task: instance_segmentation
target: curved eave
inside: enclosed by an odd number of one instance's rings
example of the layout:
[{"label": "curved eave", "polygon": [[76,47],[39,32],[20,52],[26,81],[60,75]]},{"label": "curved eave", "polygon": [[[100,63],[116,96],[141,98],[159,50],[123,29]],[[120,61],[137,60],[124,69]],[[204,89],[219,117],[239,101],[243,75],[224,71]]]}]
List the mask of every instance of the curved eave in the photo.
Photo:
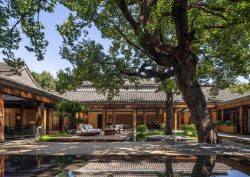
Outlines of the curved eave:
[{"label": "curved eave", "polygon": [[[35,95],[39,97],[45,97],[54,101],[62,100],[63,98],[52,94],[45,91],[44,90],[31,87],[28,86],[21,83],[18,83],[15,81],[10,80],[12,79],[6,78],[4,76],[0,76],[0,83],[1,87],[0,92],[2,92],[8,94],[10,93],[2,91],[6,88],[9,89],[11,88],[20,90],[20,92],[24,91],[25,92],[29,92],[31,94]],[[15,94],[10,94],[12,95],[21,97],[23,96],[13,93]]]}]

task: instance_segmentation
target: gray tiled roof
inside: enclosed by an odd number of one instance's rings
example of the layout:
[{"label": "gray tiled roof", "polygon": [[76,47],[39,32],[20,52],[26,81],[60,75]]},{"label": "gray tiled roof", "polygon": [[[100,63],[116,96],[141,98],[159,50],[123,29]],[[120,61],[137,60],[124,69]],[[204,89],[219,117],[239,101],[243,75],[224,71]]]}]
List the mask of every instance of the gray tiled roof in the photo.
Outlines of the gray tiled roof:
[{"label": "gray tiled roof", "polygon": [[[81,88],[75,91],[70,91],[63,94],[62,96],[66,99],[74,101],[78,101],[84,103],[104,103],[104,102],[108,103],[112,102],[113,103],[162,103],[166,101],[166,95],[163,91],[156,92],[157,88],[157,84],[151,84],[155,82],[152,81],[148,82],[152,86],[148,87],[148,84],[144,84],[140,85],[139,89],[137,91],[135,88],[131,87],[128,89],[121,89],[118,95],[114,96],[112,100],[108,100],[107,95],[106,95],[96,92],[95,88],[92,87],[90,82],[86,83],[86,86],[84,82]],[[241,95],[237,93],[233,93],[228,90],[229,89],[221,90],[220,90],[218,95],[213,97],[210,95],[210,91],[211,87],[207,86],[203,86],[202,90],[205,96],[207,102],[224,102],[236,99],[247,96],[248,94],[250,97],[250,92],[247,93],[243,95]],[[184,102],[182,95],[180,95],[174,94],[174,102],[176,103],[180,103]],[[129,85],[129,83],[126,84]]]},{"label": "gray tiled roof", "polygon": [[7,64],[3,63],[0,62],[0,75],[5,77],[5,78],[9,79],[18,83],[22,83],[24,85],[31,87],[40,89],[41,88],[37,82],[34,79],[31,74],[31,73],[26,65],[21,68],[18,72],[19,72],[18,74],[14,74],[11,70],[11,69]]},{"label": "gray tiled roof", "polygon": [[39,85],[34,79],[31,74],[27,66],[24,66],[19,72],[19,74],[13,74],[15,73],[11,72],[10,67],[5,64],[0,62],[0,84],[9,85],[9,84],[14,85],[15,85],[15,87],[21,88],[25,90],[32,91],[39,94],[44,95],[58,99],[63,99],[63,97],[62,96],[57,94],[51,93],[42,89]]}]

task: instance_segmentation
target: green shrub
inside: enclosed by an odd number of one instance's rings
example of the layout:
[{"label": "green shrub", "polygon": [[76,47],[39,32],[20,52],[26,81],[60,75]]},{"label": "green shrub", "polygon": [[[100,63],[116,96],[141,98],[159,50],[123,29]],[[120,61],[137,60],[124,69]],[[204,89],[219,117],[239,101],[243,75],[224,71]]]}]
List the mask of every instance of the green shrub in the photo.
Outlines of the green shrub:
[{"label": "green shrub", "polygon": [[87,118],[77,118],[73,120],[76,122],[74,123],[87,123]]},{"label": "green shrub", "polygon": [[142,132],[147,132],[148,130],[147,126],[143,124],[141,124],[137,126],[137,132],[144,133]]},{"label": "green shrub", "polygon": [[164,130],[166,126],[166,124],[165,123],[161,123],[159,126],[161,130]]},{"label": "green shrub", "polygon": [[195,137],[197,136],[197,132],[194,124],[184,125],[183,123],[181,126],[180,124],[180,129],[184,131],[180,134],[185,135],[186,135],[190,136]]},{"label": "green shrub", "polygon": [[136,141],[143,142],[147,140],[147,135],[143,134],[137,134],[136,137]]},{"label": "green shrub", "polygon": [[216,120],[215,125],[216,125],[220,126],[224,124],[224,121],[220,120]]},{"label": "green shrub", "polygon": [[189,131],[196,131],[195,125],[194,124],[190,124],[188,125],[182,124],[181,126],[180,124],[180,129],[186,131],[184,130]]},{"label": "green shrub", "polygon": [[215,125],[222,126],[234,126],[237,125],[230,120],[222,121],[224,120],[217,120],[215,124]]},{"label": "green shrub", "polygon": [[224,125],[227,126],[233,126],[237,125],[230,120],[226,120],[225,122],[224,120]]}]

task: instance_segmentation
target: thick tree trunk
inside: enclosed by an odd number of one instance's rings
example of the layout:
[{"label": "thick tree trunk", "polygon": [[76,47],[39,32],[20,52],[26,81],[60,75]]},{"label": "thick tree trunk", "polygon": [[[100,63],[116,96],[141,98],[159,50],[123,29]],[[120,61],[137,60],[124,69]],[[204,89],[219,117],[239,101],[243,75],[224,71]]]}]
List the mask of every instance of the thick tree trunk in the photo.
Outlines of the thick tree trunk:
[{"label": "thick tree trunk", "polygon": [[191,177],[208,177],[212,176],[212,171],[214,167],[216,159],[216,156],[198,156],[195,163],[192,173]]},{"label": "thick tree trunk", "polygon": [[[210,115],[207,106],[205,97],[197,80],[196,79],[196,67],[197,57],[193,54],[194,55],[187,54],[189,55],[183,55],[181,60],[179,61],[183,61],[186,63],[181,63],[179,66],[177,74],[177,82],[178,86],[182,93],[183,98],[187,105],[191,113],[191,115],[192,119],[195,124],[198,135],[198,142],[202,143],[206,143],[217,144],[219,141],[218,137],[217,132],[212,123]],[[182,58],[185,57],[187,58]]]},{"label": "thick tree trunk", "polygon": [[169,93],[165,93],[167,94],[166,106],[167,120],[166,118],[165,133],[167,135],[172,135],[173,119],[173,93],[171,92],[167,92]]},{"label": "thick tree trunk", "polygon": [[217,144],[218,142],[218,137],[217,132],[212,123],[208,109],[206,103],[205,97],[198,82],[196,81],[195,80],[194,84],[188,87],[187,86],[182,88],[182,91],[183,97],[191,113],[191,115],[192,119],[195,124],[198,135],[198,142],[202,143],[207,142],[205,143]]}]

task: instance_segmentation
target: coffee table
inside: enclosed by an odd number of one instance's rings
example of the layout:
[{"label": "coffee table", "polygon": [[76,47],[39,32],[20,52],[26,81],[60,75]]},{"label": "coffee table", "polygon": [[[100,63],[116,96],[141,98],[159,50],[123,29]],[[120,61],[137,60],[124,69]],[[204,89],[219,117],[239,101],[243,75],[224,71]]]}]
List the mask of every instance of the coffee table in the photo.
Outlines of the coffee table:
[{"label": "coffee table", "polygon": [[115,130],[113,129],[104,129],[104,135],[114,135],[115,134]]}]

